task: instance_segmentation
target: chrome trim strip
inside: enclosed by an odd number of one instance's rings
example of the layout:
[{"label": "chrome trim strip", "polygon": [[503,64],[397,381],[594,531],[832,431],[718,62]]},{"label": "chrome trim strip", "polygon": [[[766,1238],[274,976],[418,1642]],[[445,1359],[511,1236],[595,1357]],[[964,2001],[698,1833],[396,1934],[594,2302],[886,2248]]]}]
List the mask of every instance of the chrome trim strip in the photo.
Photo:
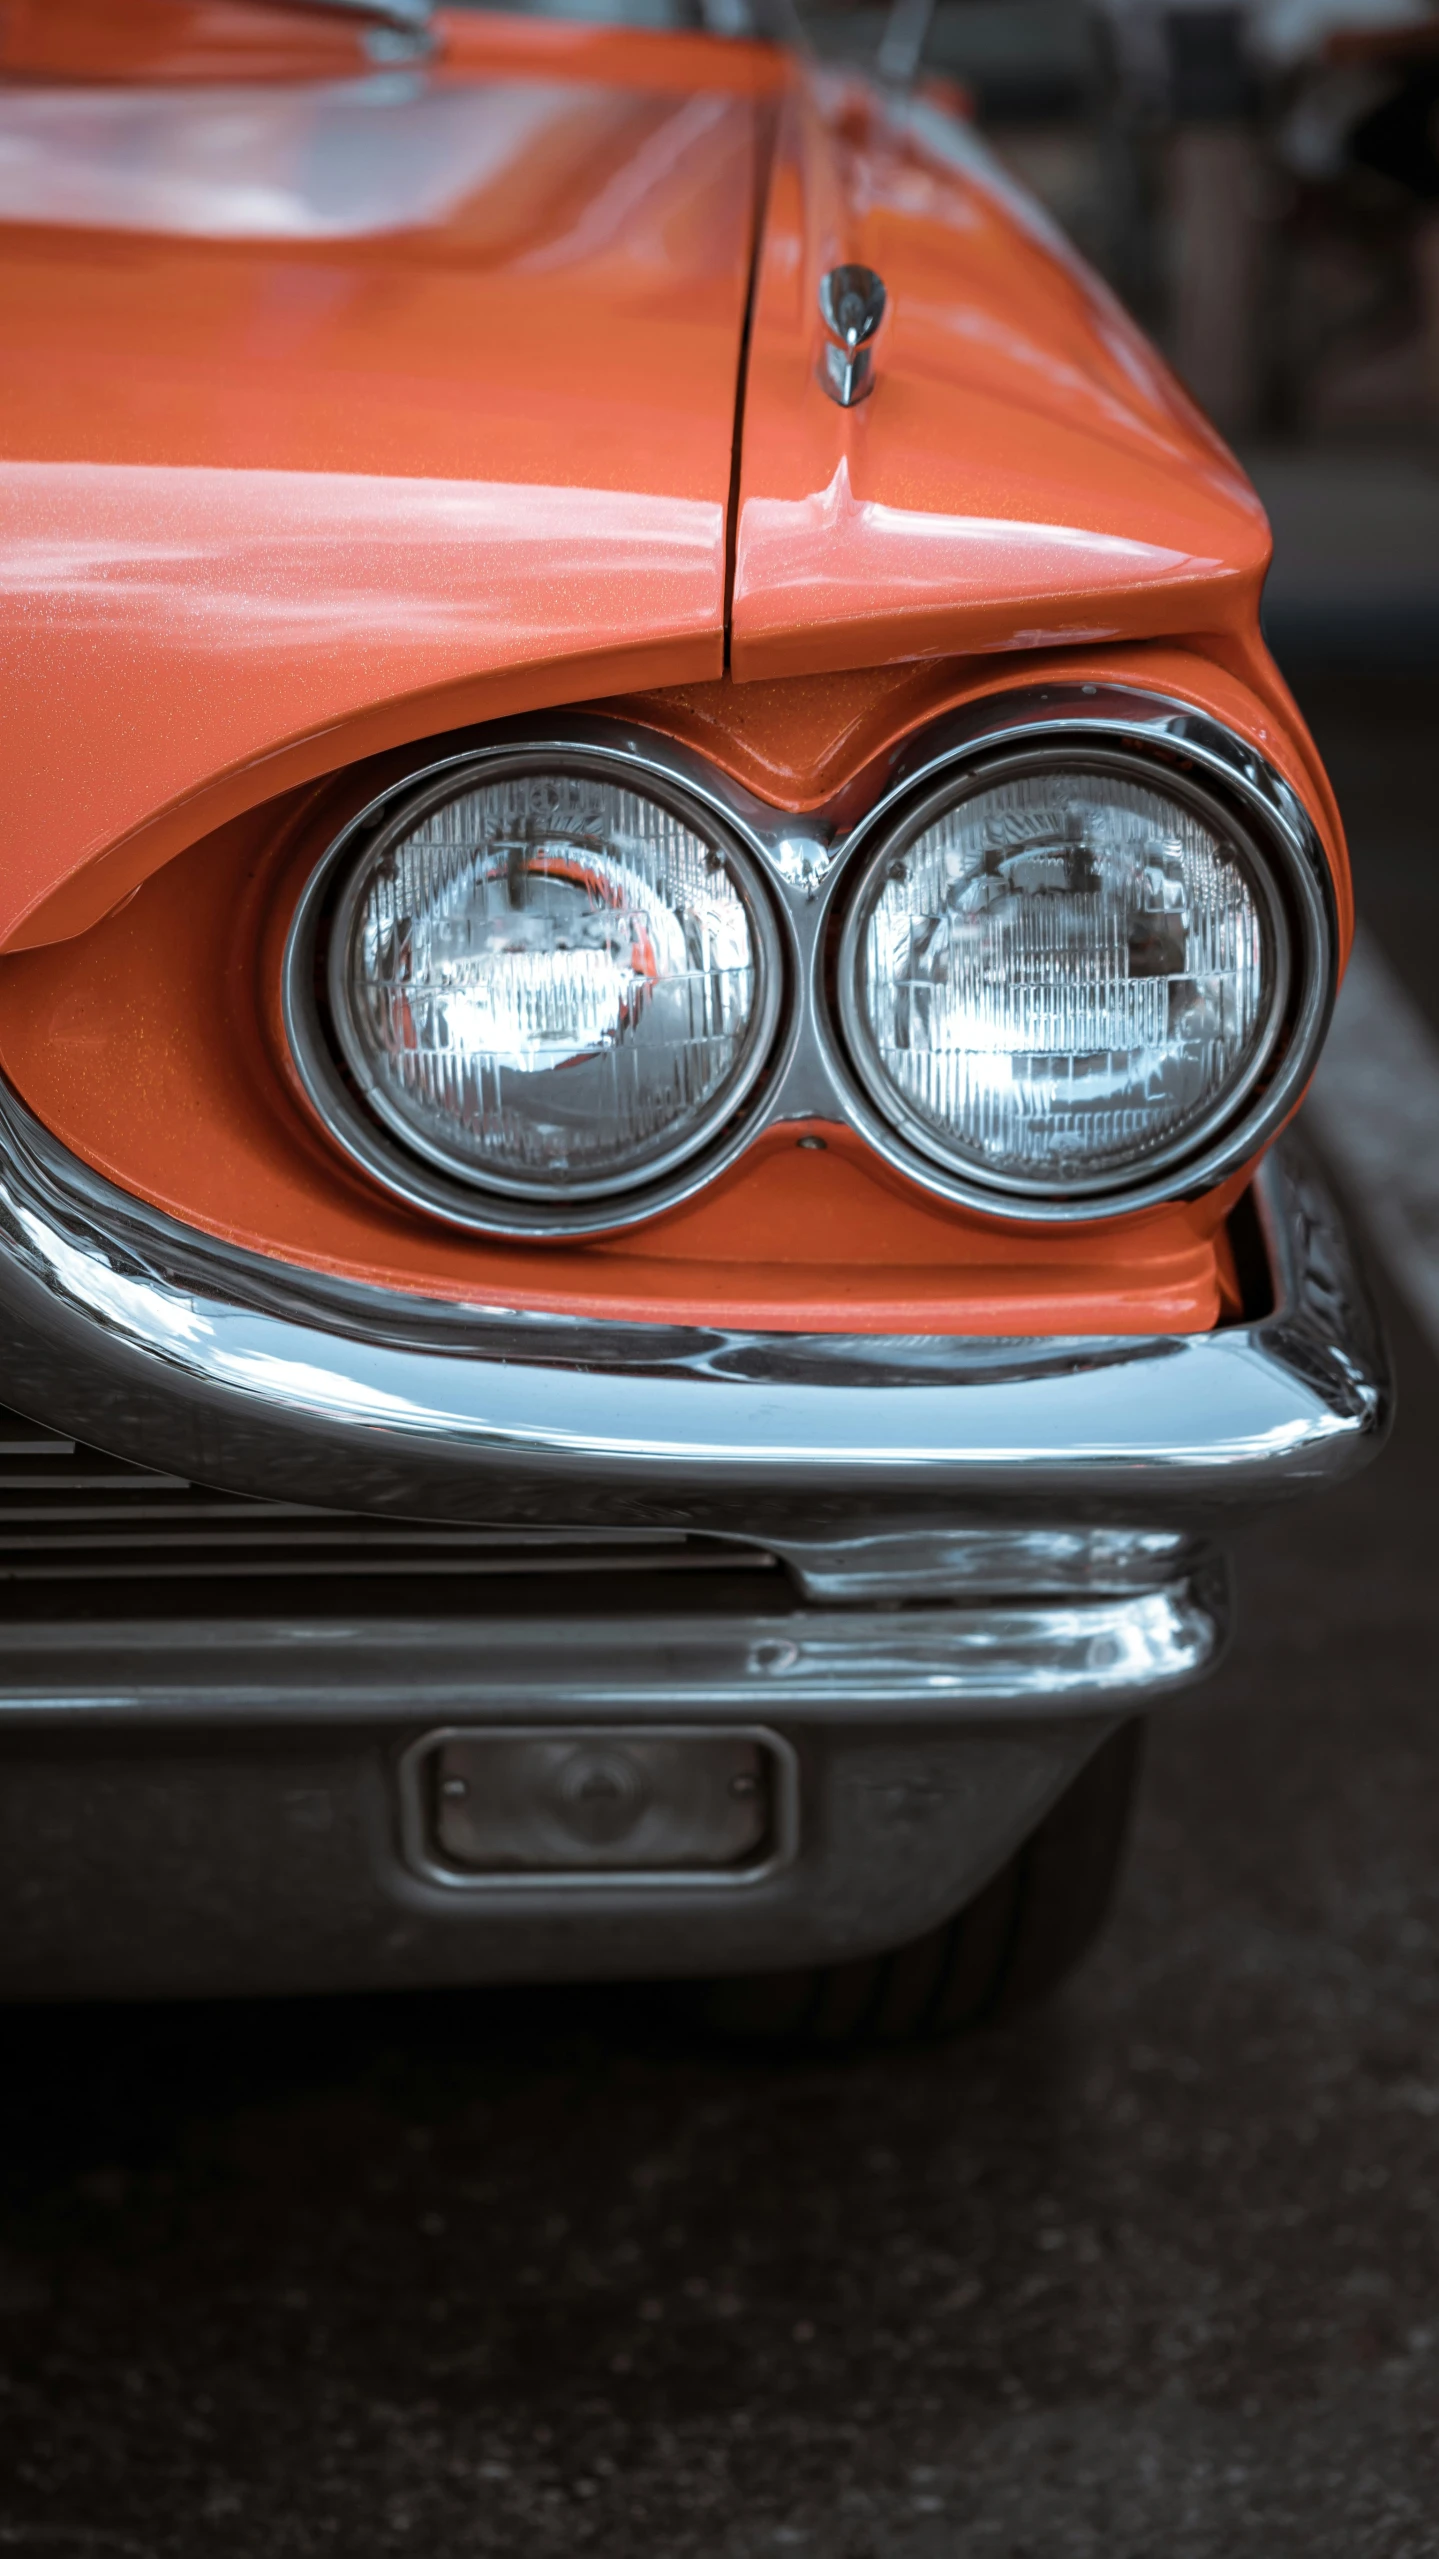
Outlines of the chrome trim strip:
[{"label": "chrome trim strip", "polygon": [[520,1617],[479,1621],[171,1621],[0,1625],[0,1726],[40,1720],[98,1724],[395,1726],[440,1723],[777,1723],[785,1728],[1006,1722],[1116,1712],[1192,1681],[1214,1666],[1228,1630],[1225,1575],[1213,1567],[1161,1588],[1116,1598],[951,1607],[806,1610],[768,1617]]},{"label": "chrome trim strip", "polygon": [[1008,1525],[935,1527],[927,1530],[875,1531],[860,1522],[847,1538],[833,1533],[806,1538],[789,1529],[783,1538],[783,1560],[808,1601],[849,1603],[886,1598],[1003,1598],[1017,1601],[1114,1596],[1179,1579],[1204,1557],[1203,1543],[1173,1527],[1030,1526],[1011,1520]]},{"label": "chrome trim strip", "polygon": [[[416,1158],[409,1195],[450,1223],[483,1233],[557,1237],[619,1232],[695,1195],[768,1127],[805,1120],[852,1122],[879,1154],[930,1193],[1012,1221],[1091,1222],[1206,1189],[1249,1160],[1293,1109],[1312,1070],[1332,1008],[1338,968],[1333,882],[1318,834],[1296,793],[1264,758],[1216,721],[1177,700],[1117,686],[1057,684],[986,696],[900,743],[817,812],[795,815],[764,802],[688,748],[637,725],[584,713],[497,723],[446,742],[445,751],[389,787],[351,821],[338,841],[349,844],[386,823],[399,800],[520,749],[613,764],[699,803],[734,834],[768,878],[785,941],[790,1018],[777,1034],[766,1079],[737,1124],[660,1181],[603,1202],[519,1205],[494,1192],[426,1180]],[[1111,746],[1193,772],[1234,802],[1292,891],[1299,942],[1294,969],[1300,992],[1283,1061],[1260,1100],[1205,1148],[1117,1189],[1077,1197],[1007,1188],[990,1177],[961,1175],[905,1140],[868,1099],[847,1057],[826,984],[841,901],[918,794],[995,753],[1067,740]],[[306,1081],[306,1041],[299,1036],[296,1060]],[[383,1180],[397,1188],[392,1155]]]},{"label": "chrome trim strip", "polygon": [[1269,1158],[1256,1181],[1276,1293],[1272,1314],[1204,1335],[1029,1340],[757,1334],[520,1314],[402,1296],[271,1261],[183,1227],[82,1166],[0,1083],[0,1394],[41,1422],[190,1481],[361,1511],[530,1525],[666,1525],[748,1536],[783,1550],[786,1527],[803,1540],[1029,1520],[1190,1527],[1347,1475],[1378,1447],[1387,1421],[1389,1382],[1377,1332],[1328,1194],[1288,1145]]}]

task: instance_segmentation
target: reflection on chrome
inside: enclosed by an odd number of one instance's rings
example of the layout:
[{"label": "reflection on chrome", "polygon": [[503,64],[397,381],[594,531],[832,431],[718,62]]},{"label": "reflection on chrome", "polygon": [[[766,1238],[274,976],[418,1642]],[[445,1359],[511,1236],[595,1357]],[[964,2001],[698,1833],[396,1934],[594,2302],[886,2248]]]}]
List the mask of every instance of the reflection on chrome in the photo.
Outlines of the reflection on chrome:
[{"label": "reflection on chrome", "polygon": [[[832,1339],[525,1317],[410,1299],[276,1263],[197,1234],[122,1194],[67,1154],[10,1091],[0,1091],[0,1328],[7,1347],[7,1394],[37,1419],[186,1477],[364,1510],[576,1524],[597,1516],[756,1535],[796,1556],[852,1536],[965,1528],[967,1502],[983,1502],[986,1527],[1054,1533],[1077,1502],[1089,1529],[1209,1534],[1219,1515],[1347,1475],[1376,1448],[1387,1417],[1388,1382],[1367,1309],[1326,1194],[1287,1148],[1269,1159],[1258,1180],[1277,1302],[1269,1316],[1204,1335],[1103,1340]],[[941,1590],[962,1548],[950,1540],[937,1562]],[[1109,1548],[1128,1587],[1136,1549]],[[1070,1545],[1061,1586],[1086,1585]],[[1154,1579],[1168,1578],[1179,1557],[1156,1549]],[[896,1586],[916,1586],[912,1557]]]},{"label": "reflection on chrome", "polygon": [[859,1600],[869,1596],[980,1590],[1001,1594],[1112,1593],[1152,1585],[1177,1574],[1194,1544],[1181,1530],[1155,1528],[955,1527],[939,1529],[801,1538],[791,1533],[783,1539],[783,1557],[809,1598]]},{"label": "reflection on chrome", "polygon": [[967,1607],[938,1618],[896,1621],[888,1642],[868,1624],[862,1643],[840,1626],[794,1635],[790,1621],[779,1629],[792,1640],[778,1646],[761,1641],[753,1646],[748,1678],[781,1692],[786,1713],[796,1690],[839,1700],[857,1688],[867,1695],[889,1688],[898,1673],[910,1705],[1029,1699],[1043,1707],[1143,1693],[1191,1680],[1211,1665],[1222,1639],[1224,1615],[1218,1587],[1182,1583],[1122,1599],[1008,1607]]},{"label": "reflection on chrome", "polygon": [[[521,753],[530,765],[576,757],[639,788],[670,789],[717,815],[769,877],[790,949],[789,1021],[752,1110],[733,1114],[705,1148],[584,1216],[590,1231],[609,1233],[642,1221],[705,1187],[767,1127],[816,1119],[849,1119],[878,1154],[938,1196],[994,1210],[995,1177],[913,1143],[892,1108],[880,1109],[857,1072],[845,946],[857,905],[848,894],[902,837],[918,791],[929,785],[936,807],[962,792],[974,758],[1004,748],[1083,762],[1090,747],[1118,755],[1137,779],[1149,778],[1152,752],[1182,751],[1195,779],[1217,780],[1292,896],[1293,989],[1279,1058],[1247,1105],[1237,1087],[1216,1119],[1181,1137],[1177,1151],[1137,1165],[1091,1196],[1003,1178],[1003,1214],[1049,1221],[1119,1214],[1163,1198],[1183,1197],[1251,1163],[1268,1133],[1282,1124],[1303,1089],[1332,1002],[1335,944],[1331,881],[1312,823],[1284,780],[1228,730],[1177,701],[1119,686],[1051,684],[970,703],[899,746],[806,820],[776,810],[676,740],[606,717],[568,711],[560,721],[514,720],[444,742],[433,764],[407,774],[355,815],[326,858],[337,861],[363,830],[389,828],[407,794],[495,771]],[[554,1199],[499,1204],[392,1152],[383,1172],[388,1187],[453,1224],[489,1233],[568,1234],[581,1224],[574,1203]],[[314,1098],[320,1101],[310,1004],[293,993],[310,984],[305,918],[321,891],[318,871],[301,904],[287,960],[286,1028],[292,1054]],[[332,1086],[321,1108],[333,1130],[349,1110],[343,1142],[366,1157],[359,1117]],[[834,1019],[826,936],[847,899]]]}]

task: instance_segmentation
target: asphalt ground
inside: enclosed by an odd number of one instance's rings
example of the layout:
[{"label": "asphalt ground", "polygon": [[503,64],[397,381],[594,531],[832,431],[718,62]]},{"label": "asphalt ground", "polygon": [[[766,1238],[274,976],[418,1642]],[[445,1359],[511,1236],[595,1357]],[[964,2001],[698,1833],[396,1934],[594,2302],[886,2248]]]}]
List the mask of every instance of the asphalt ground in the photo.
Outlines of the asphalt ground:
[{"label": "asphalt ground", "polygon": [[[1270,1523],[1241,1553],[1239,1639],[1220,1675],[1157,1719],[1129,1870],[1104,1944],[1060,1998],[1011,2027],[916,2053],[799,2064],[668,2037],[622,1996],[485,1995],[176,2009],[9,2012],[0,2096],[0,2551],[53,2559],[522,2554],[815,2554],[815,2559],[1418,2559],[1439,2551],[1439,1787],[1436,1783],[1434,1505],[1439,1362],[1382,1278],[1402,1385],[1401,1420],[1381,1464],[1338,1496]],[[1430,783],[1439,681],[1316,679],[1305,692],[1351,817],[1364,907],[1379,942],[1438,1030],[1439,870]]]}]

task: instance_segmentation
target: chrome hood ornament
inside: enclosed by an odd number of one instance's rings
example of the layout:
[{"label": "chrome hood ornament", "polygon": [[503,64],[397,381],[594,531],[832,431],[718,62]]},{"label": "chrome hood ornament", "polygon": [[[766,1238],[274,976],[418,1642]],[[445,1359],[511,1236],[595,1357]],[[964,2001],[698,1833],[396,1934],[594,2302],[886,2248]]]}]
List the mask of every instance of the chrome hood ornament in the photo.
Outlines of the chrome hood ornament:
[{"label": "chrome hood ornament", "polygon": [[820,312],[831,342],[825,346],[819,378],[828,395],[840,405],[849,408],[865,398],[873,388],[873,364],[869,344],[879,329],[886,307],[886,290],[881,276],[864,265],[846,264],[827,271],[819,286]]}]

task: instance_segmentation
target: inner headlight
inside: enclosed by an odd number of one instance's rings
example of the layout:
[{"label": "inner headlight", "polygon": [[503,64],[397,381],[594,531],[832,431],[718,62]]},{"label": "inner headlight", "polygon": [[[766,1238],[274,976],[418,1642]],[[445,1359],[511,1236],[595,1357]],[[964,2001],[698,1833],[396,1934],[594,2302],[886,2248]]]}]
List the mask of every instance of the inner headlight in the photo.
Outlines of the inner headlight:
[{"label": "inner headlight", "polygon": [[1208,795],[1149,773],[1125,756],[1053,750],[1008,759],[935,792],[873,854],[851,905],[840,953],[840,1003],[853,1063],[876,1108],[918,1149],[981,1182],[1020,1193],[1079,1196],[1113,1190],[1198,1148],[1261,1078],[1282,1026],[1291,963],[1284,905],[1273,874],[1243,829]]},{"label": "inner headlight", "polygon": [[334,1040],[369,1109],[406,1148],[462,1183],[529,1198],[592,1199],[649,1181],[701,1147],[736,1108],[761,1067],[777,1000],[773,944],[760,891],[743,853],[699,806],[668,801],[601,766],[525,756],[472,770],[411,800],[354,861],[330,912],[325,982]]}]

